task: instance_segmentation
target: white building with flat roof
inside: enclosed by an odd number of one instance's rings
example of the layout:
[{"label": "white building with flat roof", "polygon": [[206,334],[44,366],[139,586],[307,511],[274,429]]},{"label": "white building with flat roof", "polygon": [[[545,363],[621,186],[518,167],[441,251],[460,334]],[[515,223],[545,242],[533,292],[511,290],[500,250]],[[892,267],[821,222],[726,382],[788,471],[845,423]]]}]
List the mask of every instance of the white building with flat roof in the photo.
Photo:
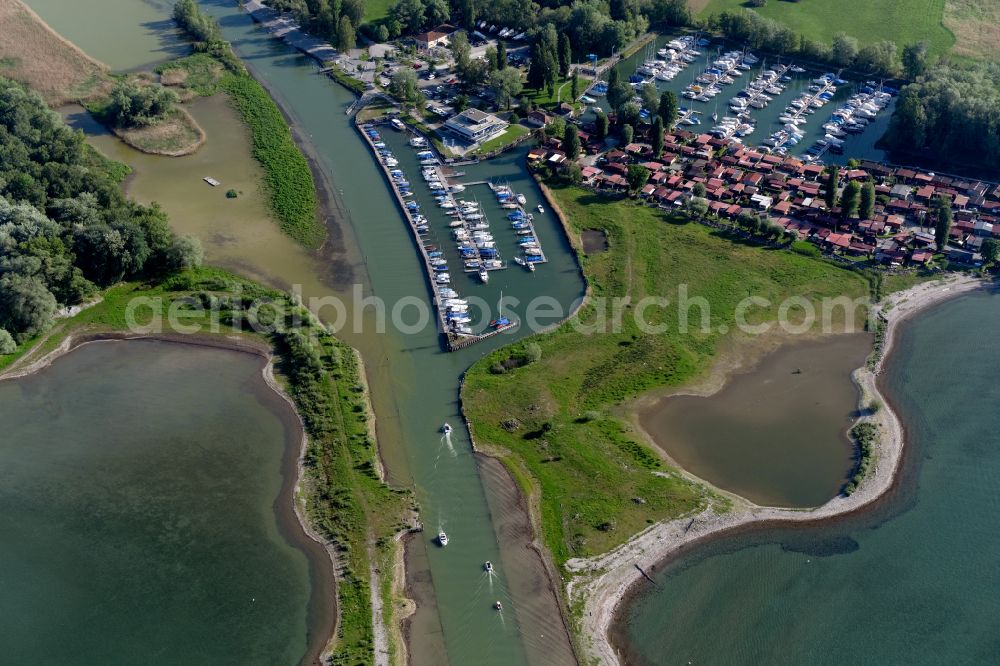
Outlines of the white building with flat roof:
[{"label": "white building with flat roof", "polygon": [[470,108],[448,119],[444,124],[444,128],[466,141],[476,143],[482,143],[503,133],[508,128],[509,123],[493,115],[474,108]]}]

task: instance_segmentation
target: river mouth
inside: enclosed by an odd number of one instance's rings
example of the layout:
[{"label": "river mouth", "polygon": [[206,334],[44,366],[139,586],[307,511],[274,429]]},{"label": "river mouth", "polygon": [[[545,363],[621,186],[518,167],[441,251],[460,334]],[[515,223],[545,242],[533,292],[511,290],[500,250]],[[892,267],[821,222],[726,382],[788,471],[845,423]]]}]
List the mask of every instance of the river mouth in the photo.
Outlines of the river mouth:
[{"label": "river mouth", "polygon": [[732,377],[721,390],[711,396],[675,395],[649,401],[638,408],[637,418],[642,428],[663,452],[688,472],[720,488],[743,497],[759,505],[801,508],[819,506],[839,492],[853,466],[854,448],[846,434],[857,414],[858,392],[850,373],[863,365],[872,345],[868,334],[849,334],[813,341],[791,343],[764,357],[753,370]]}]

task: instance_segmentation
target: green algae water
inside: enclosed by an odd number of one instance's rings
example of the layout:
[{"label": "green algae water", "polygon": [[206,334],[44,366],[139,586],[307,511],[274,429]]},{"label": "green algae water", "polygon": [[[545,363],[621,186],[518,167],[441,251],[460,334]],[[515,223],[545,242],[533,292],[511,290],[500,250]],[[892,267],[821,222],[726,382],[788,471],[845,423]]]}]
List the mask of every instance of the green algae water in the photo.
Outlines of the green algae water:
[{"label": "green algae water", "polygon": [[1000,428],[1000,391],[994,378],[1000,363],[1000,349],[985,332],[1000,328],[1000,296],[977,294],[938,306],[902,327],[881,384],[907,430],[905,468],[895,490],[871,512],[810,528],[761,532],[725,538],[697,548],[659,571],[657,588],[645,588],[627,608],[615,642],[628,656],[628,664],[724,664],[757,663],[817,664],[866,663],[996,663],[1000,655],[1000,573],[997,566],[1000,536],[996,528],[997,487],[1000,482],[1000,451],[996,434]]},{"label": "green algae water", "polygon": [[88,343],[33,375],[0,383],[0,535],[0,617],[4,663],[297,664],[307,652],[311,564],[293,542],[307,540],[291,512],[290,490],[301,433],[291,408],[266,386],[261,376],[262,358],[245,353],[151,341]]},{"label": "green algae water", "polygon": [[53,29],[72,41],[92,57],[106,64],[114,71],[126,71],[150,66],[189,53],[190,48],[179,33],[170,16],[176,0],[87,0],[75,8],[76,3],[65,0],[27,0],[27,4]]}]

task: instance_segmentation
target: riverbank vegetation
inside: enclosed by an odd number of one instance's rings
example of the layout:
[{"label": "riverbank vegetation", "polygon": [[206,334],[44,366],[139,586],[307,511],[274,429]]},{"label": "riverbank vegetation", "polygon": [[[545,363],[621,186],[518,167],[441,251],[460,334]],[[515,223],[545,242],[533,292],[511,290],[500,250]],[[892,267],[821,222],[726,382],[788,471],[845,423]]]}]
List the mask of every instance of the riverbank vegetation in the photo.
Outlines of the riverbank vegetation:
[{"label": "riverbank vegetation", "polygon": [[878,427],[872,422],[864,421],[853,426],[850,432],[851,437],[857,445],[857,459],[855,467],[850,479],[844,487],[844,494],[849,495],[853,494],[870,471],[871,467],[874,463],[875,450],[879,439]]},{"label": "riverbank vegetation", "polygon": [[[580,331],[569,323],[529,341],[538,345],[541,356],[531,364],[507,363],[526,354],[523,344],[493,352],[468,370],[462,395],[465,412],[470,419],[477,443],[501,456],[524,484],[539,491],[543,536],[558,565],[570,557],[595,555],[620,544],[652,522],[684,515],[705,505],[708,491],[668,468],[624,419],[622,409],[631,399],[654,388],[683,385],[705,375],[725,348],[733,345],[736,305],[748,296],[761,296],[775,303],[797,294],[814,303],[824,297],[863,297],[869,288],[861,275],[817,259],[757,246],[626,200],[606,199],[577,188],[553,189],[553,196],[568,220],[570,237],[578,238],[586,230],[599,230],[607,236],[608,250],[589,255],[580,250],[580,259],[593,296],[581,312],[580,321],[588,325],[613,319],[612,305],[604,299],[629,296],[632,306],[623,306],[620,331]],[[668,297],[670,305],[649,307],[643,315],[650,324],[666,329],[654,334],[641,332],[632,307],[645,296]],[[704,298],[708,304],[708,330],[701,330],[701,307],[679,308],[677,302],[683,298]],[[774,322],[777,308],[751,310],[747,320],[751,325]],[[689,316],[692,330],[682,334],[681,317]]]},{"label": "riverbank vegetation", "polygon": [[309,164],[293,139],[289,127],[277,106],[263,87],[249,76],[229,76],[222,80],[222,86],[229,94],[251,132],[254,156],[264,168],[267,188],[272,210],[277,217],[282,230],[307,248],[318,248],[326,238],[326,227],[317,215],[318,204],[314,179]]},{"label": "riverbank vegetation", "polygon": [[250,130],[254,156],[264,168],[266,188],[271,210],[285,233],[309,249],[319,248],[326,239],[326,227],[318,215],[318,201],[314,178],[308,162],[294,141],[291,130],[277,105],[263,87],[252,78],[232,51],[231,46],[221,38],[221,32],[215,19],[201,11],[192,0],[183,0],[175,6],[174,19],[189,34],[200,41],[195,44],[195,55],[179,59],[158,68],[162,80],[204,96],[212,95],[221,89],[227,93]]}]

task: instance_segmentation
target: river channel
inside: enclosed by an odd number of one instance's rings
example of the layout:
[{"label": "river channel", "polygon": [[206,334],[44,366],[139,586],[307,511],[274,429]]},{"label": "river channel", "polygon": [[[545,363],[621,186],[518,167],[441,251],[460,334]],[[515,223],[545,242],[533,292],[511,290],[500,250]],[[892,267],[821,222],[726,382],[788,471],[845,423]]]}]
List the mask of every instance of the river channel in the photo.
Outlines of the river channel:
[{"label": "river channel", "polygon": [[[375,305],[356,314],[354,292],[383,299],[388,312],[404,298],[428,301],[430,294],[414,243],[378,166],[345,111],[354,96],[318,73],[313,62],[271,39],[229,0],[207,0],[201,4],[220,21],[226,38],[279,103],[304,141],[322,184],[333,195],[329,211],[330,247],[313,256],[298,252],[284,240],[274,239],[273,254],[264,249],[252,233],[230,222],[221,237],[213,216],[188,206],[178,228],[203,238],[209,263],[216,262],[287,289],[299,285],[304,298],[338,296],[347,302],[348,319],[337,335],[362,351],[371,385],[382,453],[392,480],[415,488],[426,529],[407,549],[412,593],[421,604],[408,630],[414,663],[557,664],[573,662],[554,596],[538,583],[545,578],[538,556],[527,547],[525,531],[505,529],[524,520],[522,505],[497,491],[488,496],[459,410],[458,396],[461,373],[483,353],[530,333],[526,325],[458,353],[445,353],[433,325],[407,335],[391,328],[378,331]],[[555,217],[548,213],[536,217],[536,230],[549,262],[532,275],[515,266],[495,273],[487,286],[457,274],[456,290],[494,305],[504,295],[504,313],[522,320],[527,302],[535,296],[548,295],[567,313],[585,288],[572,252]],[[138,167],[127,187],[141,201],[160,200],[171,216],[179,186],[209,190],[200,180],[206,167],[163,171],[140,158],[124,160]],[[526,195],[532,207],[542,196],[524,168],[524,149],[486,164],[465,168],[467,181],[502,180]],[[108,13],[102,32],[94,33],[87,23],[64,22],[64,35],[86,50],[107,35],[119,15]],[[419,181],[417,159],[398,134],[400,166]],[[149,61],[147,49],[137,49],[134,62],[117,62],[116,67],[127,70]],[[127,11],[115,31],[144,30]],[[442,527],[452,540],[446,549],[436,546],[432,539]],[[488,467],[489,488],[509,487],[510,480],[497,484],[498,470]],[[457,426],[449,441],[443,440],[439,430],[445,421]],[[486,559],[496,564],[496,576],[486,579],[482,565]],[[338,317],[331,307],[318,313],[332,322]],[[505,610],[498,614],[491,606],[499,598]],[[486,204],[486,193],[476,188],[476,197]]]}]

